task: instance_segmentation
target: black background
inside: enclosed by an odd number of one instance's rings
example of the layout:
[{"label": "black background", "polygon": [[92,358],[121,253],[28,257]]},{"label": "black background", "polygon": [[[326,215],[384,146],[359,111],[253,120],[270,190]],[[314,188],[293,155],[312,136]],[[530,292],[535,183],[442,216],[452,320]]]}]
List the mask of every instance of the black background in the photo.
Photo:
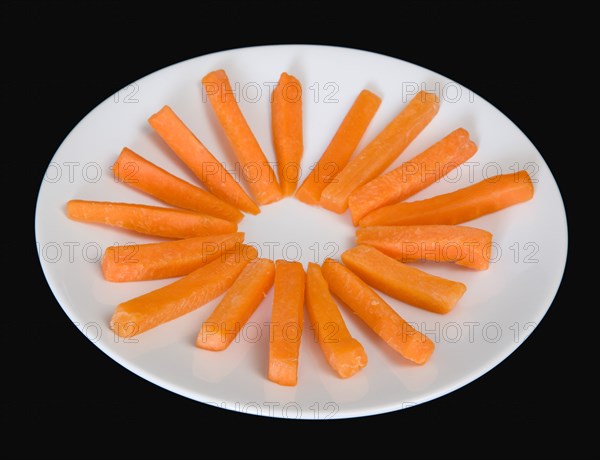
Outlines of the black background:
[{"label": "black background", "polygon": [[[1,8],[3,111],[11,117],[4,123],[4,177],[7,227],[16,215],[25,226],[19,231],[25,242],[6,248],[18,263],[10,275],[20,280],[5,281],[4,291],[17,289],[19,295],[6,298],[1,318],[4,366],[1,417],[13,427],[39,432],[58,427],[66,436],[73,428],[83,428],[99,449],[112,453],[121,434],[135,427],[145,429],[144,445],[178,434],[177,438],[201,447],[219,433],[228,433],[229,441],[219,447],[242,450],[233,435],[257,427],[264,435],[250,446],[254,449],[268,448],[268,440],[285,428],[306,429],[343,428],[345,435],[336,442],[352,444],[355,433],[368,433],[372,427],[393,426],[398,451],[407,443],[429,448],[447,434],[454,440],[442,446],[457,454],[473,447],[467,441],[475,438],[496,449],[523,440],[529,445],[532,426],[552,437],[572,416],[571,407],[576,394],[561,335],[565,333],[569,264],[559,293],[539,328],[510,358],[476,381],[440,399],[407,410],[373,417],[316,424],[254,417],[212,408],[163,390],[114,363],[75,329],[55,300],[43,277],[35,251],[33,225],[35,202],[44,171],[60,143],[81,118],[108,96],[148,73],[180,61],[219,50],[275,43],[331,44],[368,50],[404,59],[440,73],[468,87],[495,105],[524,131],[541,152],[557,180],[568,205],[569,192],[561,117],[555,115],[557,104],[571,87],[560,78],[564,66],[559,25],[568,20],[562,11],[510,2],[471,3],[465,2],[409,2],[398,4],[399,14],[390,13],[387,3],[367,2],[360,9],[348,3],[294,2],[198,2],[196,8],[170,1],[158,6],[144,3],[90,2],[82,4],[65,2],[7,2]],[[316,452],[311,440],[296,433],[290,440]],[[122,454],[136,453],[138,441]],[[560,82],[562,91],[558,96],[555,89]]]}]

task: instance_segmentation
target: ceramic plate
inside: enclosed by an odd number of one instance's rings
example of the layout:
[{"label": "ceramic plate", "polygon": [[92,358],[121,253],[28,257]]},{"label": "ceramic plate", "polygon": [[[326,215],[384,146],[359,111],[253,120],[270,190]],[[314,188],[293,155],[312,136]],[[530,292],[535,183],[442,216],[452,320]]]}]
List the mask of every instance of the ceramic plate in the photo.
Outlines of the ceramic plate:
[{"label": "ceramic plate", "polygon": [[[201,56],[163,69],[132,83],[97,106],[68,135],[52,159],[39,192],[35,223],[39,256],[46,277],[56,299],[79,330],[112,359],[147,380],[188,398],[227,409],[269,416],[312,419],[355,417],[397,410],[442,396],[476,379],[510,355],[538,325],[551,304],[562,278],[567,252],[567,228],[563,203],[556,183],[542,157],[523,132],[493,106],[463,86],[429,70],[394,58],[357,50],[323,46],[285,45],[239,49]],[[302,163],[303,177],[320,157],[360,90],[366,88],[380,95],[384,101],[359,146],[364,146],[399,112],[420,88],[436,92],[441,98],[440,112],[391,167],[414,156],[459,126],[467,129],[480,148],[475,157],[448,176],[410,199],[420,199],[455,190],[489,176],[526,169],[534,180],[535,196],[532,200],[468,223],[494,233],[491,268],[482,273],[447,264],[423,263],[416,265],[431,273],[465,283],[469,289],[453,311],[440,316],[383,296],[406,319],[436,342],[436,350],[427,365],[415,366],[396,354],[342,305],[342,313],[352,334],[362,343],[370,359],[367,367],[350,379],[342,380],[328,367],[308,326],[302,339],[298,385],[292,388],[279,386],[266,379],[271,292],[229,349],[218,353],[197,349],[193,342],[203,320],[210,314],[219,299],[187,315],[131,339],[118,338],[107,325],[116,304],[171,282],[167,280],[117,284],[103,280],[99,263],[103,250],[110,245],[158,240],[117,229],[71,221],[65,216],[65,203],[71,199],[118,201],[160,205],[158,201],[114,180],[110,168],[124,145],[173,173],[196,184],[197,180],[150,128],[146,118],[168,103],[214,154],[238,177],[240,170],[202,90],[200,80],[210,70],[226,68],[242,110],[269,160],[274,160],[270,124],[269,93],[283,70],[298,77],[303,84],[305,153]],[[247,215],[238,227],[265,257],[318,262],[338,256],[353,244],[354,230],[348,214],[340,216],[289,198],[263,208],[260,216]]]}]

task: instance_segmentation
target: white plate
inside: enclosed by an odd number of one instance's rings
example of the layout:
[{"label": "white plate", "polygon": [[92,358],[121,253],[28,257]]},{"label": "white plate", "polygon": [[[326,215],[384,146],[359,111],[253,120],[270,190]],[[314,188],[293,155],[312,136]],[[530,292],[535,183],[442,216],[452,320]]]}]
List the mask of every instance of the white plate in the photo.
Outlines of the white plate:
[{"label": "white plate", "polygon": [[[358,50],[321,46],[289,45],[239,49],[203,56],[162,69],[126,87],[97,106],[69,134],[56,153],[41,186],[36,211],[36,233],[42,269],[57,300],[77,327],[105,353],[133,372],[162,387],[195,400],[242,412],[293,418],[336,418],[360,416],[397,410],[444,395],[476,379],[509,356],[535,328],[551,304],[562,278],[567,252],[567,226],[562,198],[544,159],[524,134],[505,116],[476,94],[436,73],[401,60]],[[127,341],[114,336],[107,324],[116,304],[171,282],[167,280],[119,284],[103,281],[98,261],[102,250],[113,243],[148,242],[154,239],[108,227],[72,222],[65,215],[65,203],[73,198],[160,204],[155,200],[113,180],[109,167],[125,145],[175,174],[195,183],[194,177],[148,126],[145,119],[168,103],[207,146],[230,169],[235,169],[232,153],[203,95],[199,79],[211,70],[225,68],[239,96],[241,108],[270,161],[274,159],[270,130],[269,88],[284,70],[293,74],[303,83],[305,150],[302,175],[319,158],[360,89],[367,88],[382,96],[383,102],[360,146],[365,145],[405,104],[418,87],[436,91],[443,97],[439,113],[392,167],[410,158],[460,125],[468,130],[480,149],[467,165],[414,197],[420,199],[457,189],[487,176],[527,167],[535,182],[535,199],[469,223],[494,233],[496,259],[487,272],[477,272],[446,264],[421,264],[429,272],[465,283],[469,290],[454,310],[442,317],[385,297],[403,317],[414,323],[436,342],[436,350],[426,366],[413,366],[390,349],[342,306],[342,312],[352,333],[362,342],[370,359],[367,367],[351,379],[341,380],[327,366],[310,329],[306,329],[301,348],[298,385],[294,388],[281,387],[266,380],[270,294],[241,333],[240,340],[224,352],[215,353],[194,348],[194,338],[203,320],[210,314],[218,299],[192,313]],[[337,256],[352,245],[354,231],[348,215],[338,216],[290,198],[263,208],[260,216],[248,216],[239,224],[248,241],[259,245],[263,256],[321,262],[327,256]]]}]

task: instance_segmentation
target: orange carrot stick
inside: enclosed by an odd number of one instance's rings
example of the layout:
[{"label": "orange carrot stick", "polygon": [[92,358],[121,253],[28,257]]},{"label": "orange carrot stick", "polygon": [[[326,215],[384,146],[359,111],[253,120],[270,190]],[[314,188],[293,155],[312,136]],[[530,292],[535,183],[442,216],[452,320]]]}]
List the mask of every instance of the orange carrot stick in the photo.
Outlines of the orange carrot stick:
[{"label": "orange carrot stick", "polygon": [[225,168],[197,138],[169,106],[164,106],[161,110],[150,117],[148,121],[152,127],[174,152],[206,186],[208,190],[219,198],[246,212],[257,215],[260,211],[258,207]]},{"label": "orange carrot stick", "polygon": [[467,288],[464,284],[428,274],[422,271],[404,264],[384,254],[371,246],[360,245],[343,252],[342,257],[344,264],[366,282],[375,288],[397,299],[420,308],[439,313],[447,313],[452,309],[465,292]]},{"label": "orange carrot stick", "polygon": [[241,111],[236,101],[227,76],[224,70],[216,70],[206,75],[202,80],[204,88],[214,112],[228,139],[236,156],[240,162],[243,175],[255,199],[262,205],[277,201],[282,198],[282,194],[273,171]]},{"label": "orange carrot stick", "polygon": [[216,298],[231,286],[247,264],[257,257],[257,251],[252,246],[238,245],[234,250],[168,285],[118,305],[112,317],[110,326],[119,336],[130,337],[141,333],[190,312]]},{"label": "orange carrot stick", "polygon": [[469,133],[460,127],[420,154],[393,170],[368,182],[353,192],[349,198],[349,207],[354,225],[357,225],[360,219],[373,210],[392,203],[402,201],[424,189],[441,178],[473,156],[477,150],[477,146],[469,138]]},{"label": "orange carrot stick", "polygon": [[218,198],[214,195],[191,184],[171,174],[137,154],[128,148],[124,148],[112,168],[115,178],[126,184],[143,191],[172,206],[190,210],[220,218],[234,222],[238,222],[243,218],[243,214],[234,206]]},{"label": "orange carrot stick", "polygon": [[268,379],[281,385],[293,386],[297,384],[298,363],[300,342],[303,326],[303,314],[306,277],[302,264],[298,262],[290,262],[283,260],[277,260],[274,287],[274,297],[271,317]]},{"label": "orange carrot stick", "polygon": [[418,364],[422,364],[426,362],[434,351],[435,345],[428,337],[415,329],[407,322],[363,281],[344,265],[331,259],[326,259],[322,267],[322,271],[332,293],[341,300],[392,348],[406,358]]},{"label": "orange carrot stick", "polygon": [[216,259],[223,253],[232,251],[235,247],[243,242],[244,232],[200,237],[157,243],[124,245],[107,247],[103,257],[101,265],[104,278],[109,281],[121,282],[162,279],[171,277],[184,276]]},{"label": "orange carrot stick", "polygon": [[295,194],[297,199],[311,205],[318,205],[323,189],[334,180],[338,173],[345,167],[378,109],[381,103],[381,98],[368,90],[362,90],[354,102],[322,156]]},{"label": "orange carrot stick", "polygon": [[419,260],[432,260],[438,262],[454,262],[459,265],[478,270],[486,270],[489,266],[492,238],[492,234],[484,230],[465,226],[443,225],[423,225],[419,226],[380,226],[361,228],[356,231],[356,242],[374,247],[385,254],[402,262],[407,262]]},{"label": "orange carrot stick", "polygon": [[212,313],[202,325],[196,341],[197,347],[209,350],[218,351],[226,349],[231,343],[267,294],[273,284],[275,273],[275,266],[272,260],[266,259],[256,259],[247,265]]},{"label": "orange carrot stick", "polygon": [[534,193],[533,185],[527,172],[523,170],[517,173],[513,173],[491,177],[470,186],[449,193],[418,201],[398,203],[380,208],[368,214],[359,221],[360,227],[383,225],[409,225],[442,224],[452,225],[466,222],[524,201],[531,199]]},{"label": "orange carrot stick", "polygon": [[328,363],[342,378],[350,377],[367,365],[368,358],[361,344],[355,339],[350,334],[336,304],[332,298],[329,289],[318,264],[309,263],[307,272],[306,299],[309,317],[317,340]]},{"label": "orange carrot stick", "polygon": [[284,72],[280,77],[278,84],[273,91],[271,108],[272,112],[272,127],[274,147],[278,164],[279,181],[282,194],[287,197],[292,194],[296,188],[300,173],[300,163],[303,152],[302,109],[302,88],[300,82],[294,77]]},{"label": "orange carrot stick", "polygon": [[218,234],[232,233],[237,231],[237,224],[233,222],[206,215],[185,210],[126,203],[90,201],[80,200],[70,200],[67,204],[67,214],[70,219],[93,223],[100,223],[132,230],[140,233],[170,238],[187,238]]},{"label": "orange carrot stick", "polygon": [[381,174],[405,149],[433,118],[439,110],[439,98],[434,94],[420,91],[407,105],[359,154],[351,160],[337,176],[335,181],[329,184],[322,192],[320,203],[325,208],[338,213],[342,213],[347,209],[349,196],[357,188]]}]

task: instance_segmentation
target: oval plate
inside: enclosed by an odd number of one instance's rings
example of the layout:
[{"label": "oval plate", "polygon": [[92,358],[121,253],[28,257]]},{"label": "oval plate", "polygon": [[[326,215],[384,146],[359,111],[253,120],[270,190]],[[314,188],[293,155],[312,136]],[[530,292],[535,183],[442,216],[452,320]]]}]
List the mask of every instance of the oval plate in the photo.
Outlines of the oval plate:
[{"label": "oval plate", "polygon": [[[555,181],[539,152],[519,129],[496,108],[466,88],[434,72],[400,60],[368,52],[327,46],[286,45],[237,49],[199,57],[165,68],[136,81],[97,106],[73,129],[56,152],[40,188],[35,222],[39,256],[46,278],[58,302],[78,328],[105,353],[131,371],[160,386],[191,399],[242,412],[279,417],[316,419],[362,416],[398,410],[441,396],[477,379],[512,353],[539,323],[552,302],[561,281],[567,255],[567,227],[563,203]],[[412,365],[391,350],[342,305],[341,310],[353,335],[363,344],[370,359],[367,367],[351,379],[340,380],[325,362],[310,328],[306,327],[301,347],[298,387],[281,387],[266,379],[271,292],[232,345],[225,352],[215,353],[193,347],[200,325],[219,300],[132,339],[117,338],[107,326],[116,304],[166,284],[171,280],[119,284],[104,282],[98,261],[106,246],[157,240],[111,228],[72,222],[65,215],[65,202],[75,198],[161,205],[155,200],[113,180],[110,168],[125,145],[171,172],[191,182],[198,182],[145,122],[148,117],[168,103],[205,144],[235,175],[241,172],[201,90],[200,79],[211,70],[225,68],[243,112],[269,160],[274,160],[270,128],[269,93],[283,70],[297,76],[303,84],[305,153],[302,164],[303,178],[323,152],[360,89],[367,88],[382,96],[383,102],[358,149],[363,146],[394,117],[420,88],[438,92],[442,101],[439,114],[391,167],[416,155],[457,127],[465,127],[480,148],[469,162],[411,199],[421,199],[454,190],[493,175],[527,169],[534,180],[535,199],[468,223],[494,233],[493,262],[487,272],[476,272],[446,264],[424,263],[418,265],[428,272],[465,283],[469,289],[453,311],[443,316],[427,312],[382,295],[403,317],[436,341],[436,350],[426,366]],[[248,242],[254,243],[265,257],[321,262],[326,257],[336,257],[353,245],[354,230],[347,213],[341,217],[290,198],[263,208],[260,216],[248,216],[239,224]]]}]

